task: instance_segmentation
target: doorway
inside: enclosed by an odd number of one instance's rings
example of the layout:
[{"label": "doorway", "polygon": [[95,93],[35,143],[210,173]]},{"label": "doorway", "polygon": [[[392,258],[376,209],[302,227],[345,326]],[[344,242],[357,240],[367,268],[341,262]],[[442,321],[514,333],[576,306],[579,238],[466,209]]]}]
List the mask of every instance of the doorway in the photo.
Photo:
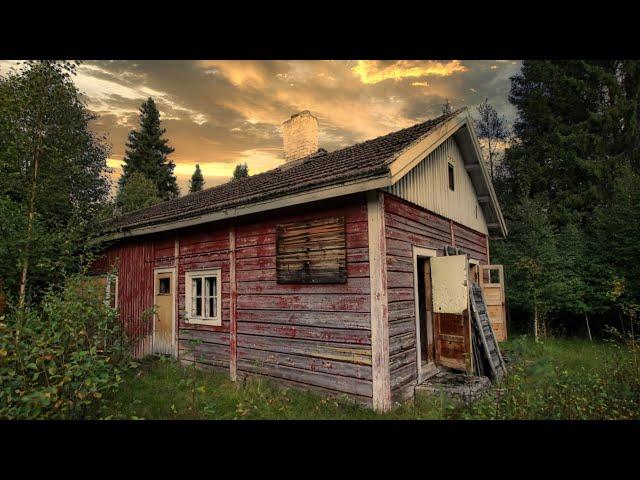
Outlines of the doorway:
[{"label": "doorway", "polygon": [[168,355],[175,355],[175,295],[174,268],[170,269],[156,269],[154,275],[154,301],[156,312],[154,319],[153,334],[153,352]]},{"label": "doorway", "polygon": [[435,361],[435,350],[433,322],[432,289],[430,259],[437,256],[437,251],[413,246],[414,277],[414,291],[416,326],[416,350],[418,370],[418,384],[438,372]]}]

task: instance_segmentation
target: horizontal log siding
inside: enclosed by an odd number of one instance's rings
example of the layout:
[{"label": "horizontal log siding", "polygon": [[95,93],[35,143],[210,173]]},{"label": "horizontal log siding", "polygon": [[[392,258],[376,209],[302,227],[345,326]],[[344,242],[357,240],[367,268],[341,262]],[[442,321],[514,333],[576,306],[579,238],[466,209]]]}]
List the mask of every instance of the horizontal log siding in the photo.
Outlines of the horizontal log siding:
[{"label": "horizontal log siding", "polygon": [[[242,378],[252,375],[273,378],[285,384],[332,394],[346,394],[362,403],[370,404],[372,393],[370,319],[367,216],[365,196],[355,196],[340,202],[326,202],[280,211],[258,221],[238,223],[236,228],[238,377]],[[344,215],[346,226],[347,265],[347,284],[278,284],[276,277],[276,229],[278,224]]]},{"label": "horizontal log siding", "polygon": [[417,378],[417,358],[416,347],[413,257],[413,245],[437,250],[439,256],[444,255],[444,250],[447,245],[452,245],[452,230],[454,235],[456,246],[463,249],[482,263],[487,263],[486,236],[442,217],[410,203],[391,194],[385,194],[385,225],[387,244],[387,267],[389,311],[390,363],[392,396],[394,401],[402,401],[413,396],[413,391]]},{"label": "horizontal log siding", "polygon": [[[228,226],[223,224],[219,225],[213,224],[179,232],[178,293],[178,354],[182,364],[191,364],[195,361],[197,366],[225,372],[229,372],[230,358],[230,317],[229,232]],[[185,293],[185,274],[188,270],[221,269],[221,305],[222,325],[218,326],[191,324],[184,321],[184,313],[186,308]]]}]

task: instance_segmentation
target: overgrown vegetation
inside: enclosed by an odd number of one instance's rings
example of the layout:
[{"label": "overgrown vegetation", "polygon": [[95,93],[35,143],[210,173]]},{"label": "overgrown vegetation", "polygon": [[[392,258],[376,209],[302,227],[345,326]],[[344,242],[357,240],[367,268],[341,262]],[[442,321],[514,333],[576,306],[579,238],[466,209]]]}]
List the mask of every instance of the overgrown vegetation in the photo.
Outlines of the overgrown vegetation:
[{"label": "overgrown vegetation", "polygon": [[114,392],[122,381],[123,372],[136,364],[130,361],[125,337],[120,329],[116,311],[107,307],[102,299],[105,287],[86,277],[72,275],[61,292],[50,289],[37,307],[14,308],[0,318],[0,419],[82,419],[95,410],[95,406],[105,394]]},{"label": "overgrown vegetation", "polygon": [[512,78],[509,100],[517,108],[514,136],[496,176],[496,188],[510,233],[507,240],[492,243],[492,261],[505,264],[507,295],[513,315],[512,327],[535,334],[559,328],[588,337],[591,329],[601,335],[607,325],[627,330],[637,321],[640,308],[640,273],[635,251],[640,242],[640,153],[638,146],[640,102],[640,61],[573,61],[524,61],[521,73]]},{"label": "overgrown vegetation", "polygon": [[640,352],[633,342],[625,343],[619,338],[598,344],[576,339],[554,339],[537,343],[527,336],[521,336],[503,346],[509,361],[510,374],[503,383],[493,388],[484,398],[472,405],[461,405],[442,397],[418,397],[415,404],[404,404],[384,416],[344,399],[327,399],[312,393],[283,387],[261,379],[249,379],[244,384],[231,382],[226,374],[203,371],[181,366],[173,360],[160,358],[145,361],[139,370],[128,373],[121,388],[107,398],[99,414],[100,418],[143,419],[619,419],[640,418]]},{"label": "overgrown vegetation", "polygon": [[109,148],[88,126],[95,117],[85,106],[73,81],[78,65],[74,62],[35,61],[25,63],[0,78],[0,240],[0,275],[3,280],[3,292],[10,300],[22,305],[36,303],[49,285],[61,282],[65,275],[78,271],[88,251],[87,239],[95,233],[99,222],[107,212],[105,206],[109,191],[106,160]]}]

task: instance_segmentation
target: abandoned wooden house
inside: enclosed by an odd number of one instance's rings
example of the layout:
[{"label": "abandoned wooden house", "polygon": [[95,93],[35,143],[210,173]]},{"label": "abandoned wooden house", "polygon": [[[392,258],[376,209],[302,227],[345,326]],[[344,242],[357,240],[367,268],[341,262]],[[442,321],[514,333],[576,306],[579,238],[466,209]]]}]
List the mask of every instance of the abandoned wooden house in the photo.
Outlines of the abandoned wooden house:
[{"label": "abandoned wooden house", "polygon": [[463,109],[332,153],[318,148],[318,121],[308,110],[293,116],[283,124],[285,164],[276,169],[230,182],[122,216],[105,229],[105,254],[92,268],[105,282],[108,299],[118,310],[138,356],[154,353],[173,355],[185,363],[196,362],[199,367],[224,370],[234,380],[254,375],[268,377],[287,384],[334,394],[345,394],[378,410],[388,410],[394,402],[413,398],[415,386],[443,367],[468,372],[479,371],[474,364],[470,284],[482,287],[496,337],[506,339],[502,267],[490,265],[489,237],[504,237],[507,229],[467,111]]}]

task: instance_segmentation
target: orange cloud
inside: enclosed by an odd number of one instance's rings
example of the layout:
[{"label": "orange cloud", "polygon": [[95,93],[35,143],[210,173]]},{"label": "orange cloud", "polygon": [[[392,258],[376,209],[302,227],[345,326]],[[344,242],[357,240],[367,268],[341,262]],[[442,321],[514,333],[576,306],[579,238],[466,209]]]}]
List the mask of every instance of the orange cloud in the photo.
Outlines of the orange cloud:
[{"label": "orange cloud", "polygon": [[459,60],[454,60],[447,62],[431,61],[409,61],[403,60],[387,65],[380,61],[363,60],[359,60],[352,70],[364,84],[374,84],[385,80],[392,79],[397,81],[406,78],[410,78],[430,76],[449,76],[455,73],[460,73],[468,71],[468,67],[464,66]]}]

